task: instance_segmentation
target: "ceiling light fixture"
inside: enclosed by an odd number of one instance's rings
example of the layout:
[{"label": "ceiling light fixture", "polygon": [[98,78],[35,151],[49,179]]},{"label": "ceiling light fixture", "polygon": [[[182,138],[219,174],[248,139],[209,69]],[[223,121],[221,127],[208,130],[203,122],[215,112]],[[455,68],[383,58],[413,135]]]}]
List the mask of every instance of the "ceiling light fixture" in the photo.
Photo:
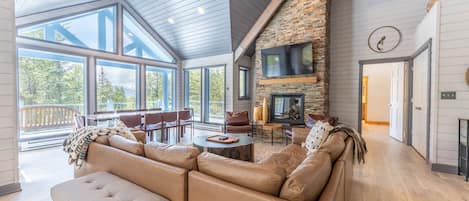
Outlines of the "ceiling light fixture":
[{"label": "ceiling light fixture", "polygon": [[205,13],[205,12],[204,8],[200,7],[198,7],[197,10],[200,15],[206,14]]},{"label": "ceiling light fixture", "polygon": [[170,18],[168,18],[168,22],[171,24],[174,24],[175,23],[174,19]]}]

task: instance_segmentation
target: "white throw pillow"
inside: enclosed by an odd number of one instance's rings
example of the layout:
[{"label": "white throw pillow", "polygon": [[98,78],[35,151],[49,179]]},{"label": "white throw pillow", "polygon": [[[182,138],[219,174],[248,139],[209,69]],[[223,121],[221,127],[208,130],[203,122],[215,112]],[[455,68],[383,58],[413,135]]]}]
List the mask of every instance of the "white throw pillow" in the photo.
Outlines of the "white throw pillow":
[{"label": "white throw pillow", "polygon": [[308,154],[312,152],[313,150],[318,149],[323,137],[325,134],[330,132],[333,128],[328,122],[318,121],[313,125],[307,137],[305,142],[301,145],[308,151]]}]

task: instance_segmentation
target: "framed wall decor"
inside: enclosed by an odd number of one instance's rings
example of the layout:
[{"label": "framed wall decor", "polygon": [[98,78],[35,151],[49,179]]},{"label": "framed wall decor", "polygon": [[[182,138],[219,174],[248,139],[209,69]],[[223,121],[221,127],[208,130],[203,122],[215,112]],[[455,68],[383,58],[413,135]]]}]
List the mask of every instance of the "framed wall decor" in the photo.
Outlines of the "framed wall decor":
[{"label": "framed wall decor", "polygon": [[371,32],[368,38],[368,45],[371,50],[377,53],[385,53],[390,52],[398,47],[402,39],[402,35],[400,30],[397,28],[393,26],[383,26],[376,29]]}]

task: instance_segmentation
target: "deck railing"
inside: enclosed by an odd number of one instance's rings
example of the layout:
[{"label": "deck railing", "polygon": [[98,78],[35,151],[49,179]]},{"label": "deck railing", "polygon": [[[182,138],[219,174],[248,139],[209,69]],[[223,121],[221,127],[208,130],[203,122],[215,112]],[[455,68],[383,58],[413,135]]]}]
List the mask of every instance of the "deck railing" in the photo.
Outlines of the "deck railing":
[{"label": "deck railing", "polygon": [[68,126],[72,126],[74,122],[75,115],[80,114],[79,110],[77,106],[65,105],[34,105],[30,106],[22,106],[19,113],[20,119],[19,125],[21,130],[27,131],[28,130],[54,128]]}]

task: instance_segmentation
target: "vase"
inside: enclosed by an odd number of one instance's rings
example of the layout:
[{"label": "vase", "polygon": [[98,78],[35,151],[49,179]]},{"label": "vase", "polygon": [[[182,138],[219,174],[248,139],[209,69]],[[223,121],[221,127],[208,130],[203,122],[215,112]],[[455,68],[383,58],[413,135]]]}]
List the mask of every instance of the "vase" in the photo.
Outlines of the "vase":
[{"label": "vase", "polygon": [[265,96],[263,100],[262,113],[262,121],[267,123],[269,120],[269,113],[268,109],[269,107],[267,102],[267,98]]}]

